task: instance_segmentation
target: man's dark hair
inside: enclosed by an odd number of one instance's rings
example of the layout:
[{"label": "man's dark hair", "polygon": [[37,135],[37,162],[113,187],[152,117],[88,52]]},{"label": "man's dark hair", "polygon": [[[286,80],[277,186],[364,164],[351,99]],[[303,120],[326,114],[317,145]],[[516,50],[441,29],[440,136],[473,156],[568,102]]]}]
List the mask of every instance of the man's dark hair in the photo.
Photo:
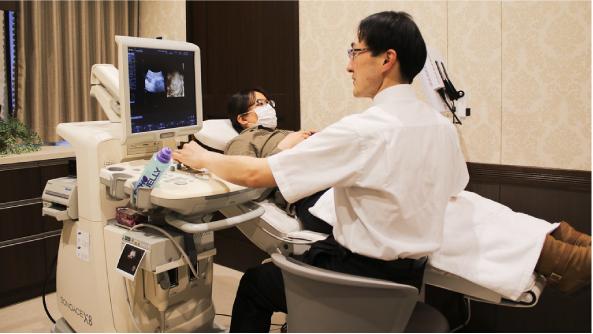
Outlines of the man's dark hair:
[{"label": "man's dark hair", "polygon": [[417,26],[410,15],[404,12],[385,11],[371,15],[361,21],[358,28],[358,37],[359,41],[364,41],[374,57],[390,49],[395,50],[400,64],[400,69],[403,80],[412,83],[413,79],[422,69],[425,63],[427,54],[425,42]]},{"label": "man's dark hair", "polygon": [[244,130],[237,120],[237,116],[246,112],[250,106],[254,104],[256,100],[255,96],[255,92],[258,92],[262,94],[269,100],[269,96],[263,89],[256,87],[257,88],[245,89],[240,91],[232,95],[229,100],[227,106],[227,110],[228,116],[231,121],[233,127],[236,131],[240,133]]}]

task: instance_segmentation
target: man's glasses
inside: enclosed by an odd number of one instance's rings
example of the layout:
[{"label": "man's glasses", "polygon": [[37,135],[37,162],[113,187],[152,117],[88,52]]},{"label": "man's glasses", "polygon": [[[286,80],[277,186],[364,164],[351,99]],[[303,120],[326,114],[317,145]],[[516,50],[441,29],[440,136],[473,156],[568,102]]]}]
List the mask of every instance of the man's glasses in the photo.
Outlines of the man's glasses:
[{"label": "man's glasses", "polygon": [[347,50],[348,57],[351,59],[352,59],[358,55],[365,52],[370,51],[368,48],[351,48]]}]

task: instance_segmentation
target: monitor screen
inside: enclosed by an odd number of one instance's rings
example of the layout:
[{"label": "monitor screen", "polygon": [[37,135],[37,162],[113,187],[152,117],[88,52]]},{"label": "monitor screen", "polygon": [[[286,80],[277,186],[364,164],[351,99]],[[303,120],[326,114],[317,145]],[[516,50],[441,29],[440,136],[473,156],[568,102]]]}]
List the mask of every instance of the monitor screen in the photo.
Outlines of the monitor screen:
[{"label": "monitor screen", "polygon": [[142,133],[152,131],[197,125],[196,112],[196,73],[194,57],[194,51],[172,50],[136,47],[129,47],[127,56],[128,64],[130,105],[130,121],[129,125],[132,134]]}]

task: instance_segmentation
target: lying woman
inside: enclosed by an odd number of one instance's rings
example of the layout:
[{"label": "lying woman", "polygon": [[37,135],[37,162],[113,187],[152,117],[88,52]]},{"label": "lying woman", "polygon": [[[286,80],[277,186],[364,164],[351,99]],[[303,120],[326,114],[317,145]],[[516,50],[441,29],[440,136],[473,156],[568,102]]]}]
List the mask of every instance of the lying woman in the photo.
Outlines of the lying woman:
[{"label": "lying woman", "polygon": [[[500,204],[470,192],[465,191],[450,199],[446,213],[442,247],[430,257],[431,264],[437,268],[450,272],[498,292],[511,299],[515,299],[521,294],[534,271],[546,277],[550,287],[555,287],[565,293],[572,293],[591,283],[591,237],[577,231],[565,222],[552,224],[528,215],[515,212]],[[225,154],[264,157],[289,149],[311,136],[315,132],[309,131],[294,132],[276,129],[275,104],[262,89],[250,89],[233,94],[228,105],[228,114],[235,130],[239,133],[226,147]],[[305,229],[330,234],[335,216],[332,189],[300,200],[294,204],[296,214]],[[272,195],[277,204],[286,204],[278,191]]]},{"label": "lying woman", "polygon": [[[314,131],[294,131],[277,129],[277,119],[274,101],[268,98],[268,94],[261,88],[241,90],[230,97],[227,107],[228,116],[233,127],[239,134],[228,143],[224,151],[226,155],[242,155],[264,158],[295,146],[312,135]],[[292,216],[297,216],[305,229],[327,234],[331,233],[332,227],[310,213],[307,209],[316,203],[318,198],[322,195],[323,191],[300,200],[293,204],[289,204],[277,189],[271,189],[263,195],[271,199],[275,204]]]},{"label": "lying woman", "polygon": [[275,109],[275,104],[261,88],[254,88],[240,91],[231,96],[227,106],[228,115],[234,129],[240,134],[229,142],[223,153],[231,155],[246,155],[260,158],[269,156],[294,146],[312,135],[314,131],[301,131],[295,132],[288,130],[283,130],[277,129],[277,118]]}]

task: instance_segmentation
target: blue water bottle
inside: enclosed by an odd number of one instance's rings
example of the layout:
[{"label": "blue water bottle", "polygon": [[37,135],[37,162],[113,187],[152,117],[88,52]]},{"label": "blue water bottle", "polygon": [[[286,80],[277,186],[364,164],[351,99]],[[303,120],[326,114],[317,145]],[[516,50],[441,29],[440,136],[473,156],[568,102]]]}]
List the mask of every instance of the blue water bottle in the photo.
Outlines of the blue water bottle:
[{"label": "blue water bottle", "polygon": [[150,160],[146,165],[140,177],[136,183],[133,190],[131,200],[133,206],[135,206],[137,197],[138,189],[142,187],[151,189],[154,188],[161,176],[165,173],[168,168],[170,164],[172,154],[172,150],[168,147],[164,147],[158,152],[154,154]]}]

